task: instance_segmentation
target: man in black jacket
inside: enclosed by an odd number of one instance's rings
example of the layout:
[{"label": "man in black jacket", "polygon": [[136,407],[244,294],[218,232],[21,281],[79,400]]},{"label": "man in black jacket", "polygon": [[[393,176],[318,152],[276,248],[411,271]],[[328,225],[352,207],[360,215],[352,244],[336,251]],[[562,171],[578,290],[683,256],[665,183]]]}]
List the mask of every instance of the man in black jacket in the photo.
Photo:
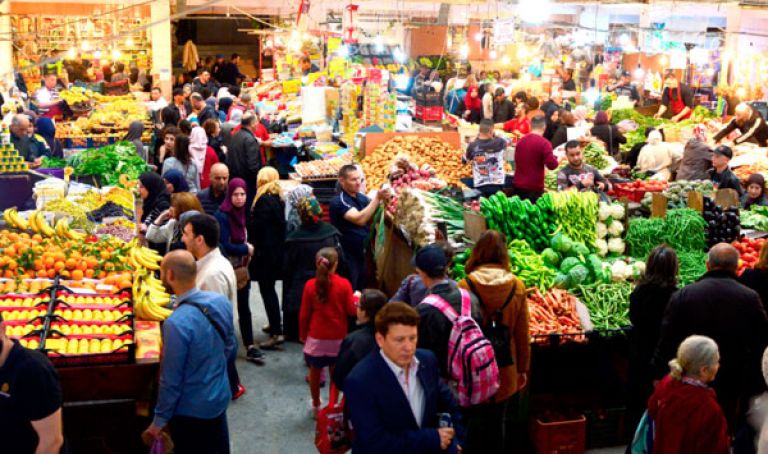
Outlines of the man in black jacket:
[{"label": "man in black jacket", "polygon": [[[462,296],[457,284],[446,276],[448,260],[443,249],[438,244],[431,244],[418,251],[413,260],[413,264],[416,268],[417,272],[428,289],[428,294],[435,295],[445,300],[459,314],[461,310]],[[441,376],[448,377],[448,344],[453,324],[440,310],[423,302],[416,307],[420,317],[418,347],[432,351],[437,357]],[[472,316],[477,322],[482,322],[482,315],[477,298],[471,294],[472,305]]]},{"label": "man in black jacket", "polygon": [[493,123],[498,127],[503,126],[503,124],[515,117],[515,106],[508,98],[503,87],[498,87],[495,92],[493,106]]},{"label": "man in black jacket", "polygon": [[712,161],[713,168],[709,170],[709,174],[710,178],[717,189],[734,189],[740,198],[743,193],[743,189],[740,181],[736,175],[730,170],[729,163],[733,156],[732,150],[727,146],[721,145],[713,150]]},{"label": "man in black jacket", "polygon": [[714,246],[709,252],[707,263],[708,272],[700,279],[673,294],[667,308],[661,329],[661,335],[652,364],[659,379],[669,372],[668,362],[675,357],[677,348],[686,337],[695,334],[711,337],[719,345],[721,369],[712,385],[732,431],[736,429],[740,418],[747,409],[746,399],[764,390],[765,384],[762,378],[760,365],[763,352],[768,344],[768,319],[757,293],[738,282],[735,273],[738,267],[739,255],[737,250],[729,244],[721,243]]},{"label": "man in black jacket", "polygon": [[246,182],[247,188],[247,206],[249,207],[255,195],[256,189],[257,174],[260,169],[262,164],[260,150],[260,145],[254,134],[254,130],[258,121],[257,117],[253,113],[249,113],[242,117],[241,130],[232,138],[230,150],[228,151],[227,160],[230,172],[230,178],[241,178]]},{"label": "man in black jacket", "polygon": [[197,193],[197,197],[206,214],[213,216],[220,206],[226,197],[229,179],[229,170],[226,164],[222,163],[216,163],[211,167],[210,174],[210,186],[207,188]]},{"label": "man in black jacket", "polygon": [[742,134],[734,140],[734,144],[739,144],[747,142],[754,143],[761,147],[768,147],[768,125],[759,112],[746,103],[741,103],[735,107],[735,114],[731,121],[713,137],[714,141],[718,143],[730,134],[733,130],[738,130]]}]

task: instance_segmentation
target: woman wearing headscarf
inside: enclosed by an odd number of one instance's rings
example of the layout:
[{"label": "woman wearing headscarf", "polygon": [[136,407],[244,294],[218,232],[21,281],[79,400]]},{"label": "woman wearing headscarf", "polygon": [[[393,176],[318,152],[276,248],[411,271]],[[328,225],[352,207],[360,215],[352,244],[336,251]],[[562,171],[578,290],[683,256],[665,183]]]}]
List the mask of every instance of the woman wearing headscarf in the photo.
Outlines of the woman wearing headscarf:
[{"label": "woman wearing headscarf", "polygon": [[258,281],[259,288],[268,318],[270,339],[260,346],[265,349],[270,349],[284,342],[282,327],[279,300],[275,287],[276,281],[282,279],[282,256],[285,237],[286,223],[284,215],[284,204],[281,198],[281,190],[278,171],[272,167],[264,167],[257,173],[257,190],[251,210],[248,227],[250,238],[254,247],[254,256],[250,264],[250,271],[252,279]]},{"label": "woman wearing headscarf", "polygon": [[638,157],[637,166],[637,171],[649,173],[652,179],[657,180],[669,181],[680,160],[681,155],[675,153],[663,140],[661,133],[657,130],[650,132],[648,138],[648,142],[642,149]]},{"label": "woman wearing headscarf", "polygon": [[299,313],[301,305],[303,290],[306,282],[315,276],[316,268],[315,258],[318,251],[326,247],[335,247],[340,254],[341,259],[340,239],[341,235],[337,229],[330,224],[320,220],[323,214],[323,210],[314,196],[308,196],[299,200],[297,204],[298,212],[301,223],[299,228],[287,235],[285,242],[283,276],[283,332],[285,339],[297,341],[299,337]]},{"label": "woman wearing headscarf", "polygon": [[59,140],[54,137],[56,132],[54,122],[49,118],[41,117],[36,120],[35,126],[36,132],[44,139],[50,150],[52,157],[59,158],[63,158],[63,148]]},{"label": "woman wearing headscarf", "polygon": [[[219,121],[222,123],[226,121],[226,117],[230,109],[233,104],[233,99],[230,97],[221,97],[218,102],[219,106],[218,107]],[[223,91],[226,88],[222,88]]]},{"label": "woman wearing headscarf", "polygon": [[756,173],[749,176],[746,182],[745,186],[747,189],[741,198],[741,202],[743,209],[748,210],[753,206],[768,206],[768,199],[766,198],[765,179],[763,175],[759,173]]},{"label": "woman wearing headscarf", "polygon": [[[248,266],[248,262],[253,255],[254,247],[248,243],[247,230],[246,183],[242,178],[234,178],[229,181],[226,198],[214,215],[220,226],[220,246],[224,254],[236,268]],[[264,355],[254,341],[252,317],[249,305],[250,285],[250,279],[248,279],[244,287],[237,290],[238,321],[243,342],[247,350],[247,359],[257,364],[263,364]]]},{"label": "woman wearing headscarf", "polygon": [[219,162],[218,156],[212,148],[208,144],[208,137],[204,128],[196,125],[192,130],[190,137],[190,153],[196,164],[199,164],[200,185],[200,189],[206,189],[210,184],[210,170],[213,165]]},{"label": "woman wearing headscarf", "polygon": [[286,200],[286,211],[285,215],[286,219],[286,235],[299,228],[301,221],[298,211],[298,207],[299,201],[303,198],[313,196],[313,188],[310,186],[305,184],[301,184],[287,194]]},{"label": "woman wearing headscarf", "polygon": [[601,140],[605,145],[607,150],[613,157],[617,157],[619,154],[619,145],[627,142],[627,140],[619,130],[617,126],[610,124],[607,113],[603,111],[598,111],[595,117],[594,124],[590,131],[591,135]]},{"label": "woman wearing headscarf", "polygon": [[682,157],[676,178],[679,180],[705,180],[709,179],[709,171],[712,167],[712,160],[713,152],[707,142],[706,126],[699,124],[693,127],[693,136],[685,145]]},{"label": "woman wearing headscarf", "polygon": [[224,122],[221,127],[221,131],[220,135],[222,139],[222,145],[228,149],[230,146],[231,140],[235,133],[234,129],[240,126],[243,114],[242,110],[235,109],[231,111],[230,120]]},{"label": "woman wearing headscarf", "polygon": [[175,169],[171,169],[163,174],[162,176],[166,185],[167,193],[172,194],[183,192],[189,192],[189,186],[183,174],[179,170]]},{"label": "woman wearing headscarf", "polygon": [[147,155],[143,144],[141,139],[143,134],[144,128],[143,122],[138,120],[130,123],[129,128],[126,134],[122,140],[132,142],[136,148],[136,153],[146,161]]},{"label": "woman wearing headscarf", "polygon": [[159,215],[148,227],[146,234],[146,238],[150,241],[157,243],[165,243],[166,250],[170,251],[178,248],[178,244],[181,240],[182,231],[184,218],[182,216],[190,212],[199,213],[203,211],[199,201],[196,196],[188,192],[179,192],[171,195],[171,204],[170,208]]},{"label": "woman wearing headscarf", "polygon": [[[140,233],[145,234],[149,225],[163,212],[170,207],[170,197],[166,189],[166,186],[162,178],[156,172],[145,172],[139,178],[139,193],[142,200],[142,204],[140,220]],[[161,253],[165,253],[164,244],[158,244],[150,242],[149,246]]]}]

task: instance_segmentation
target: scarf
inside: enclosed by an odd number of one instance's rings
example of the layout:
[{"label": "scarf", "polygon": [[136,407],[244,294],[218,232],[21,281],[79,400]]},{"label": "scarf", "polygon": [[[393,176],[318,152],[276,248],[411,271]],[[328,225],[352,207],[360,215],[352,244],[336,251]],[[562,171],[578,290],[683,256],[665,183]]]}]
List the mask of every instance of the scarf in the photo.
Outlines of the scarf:
[{"label": "scarf", "polygon": [[323,214],[322,208],[317,200],[314,196],[308,196],[299,200],[298,207],[298,214],[301,221],[302,225],[314,224],[318,224]]},{"label": "scarf", "polygon": [[482,100],[480,96],[478,90],[478,95],[475,99],[471,97],[471,92],[478,88],[474,85],[469,87],[466,93],[465,100],[464,99],[465,105],[465,109],[470,111],[475,110],[482,110]]},{"label": "scarf", "polygon": [[296,230],[302,224],[298,210],[298,205],[301,200],[306,197],[312,196],[314,190],[310,186],[303,184],[298,186],[287,195],[286,212],[286,233]]},{"label": "scarf", "polygon": [[224,97],[226,98],[221,98],[219,101],[219,111],[225,113],[223,114],[227,114],[229,110],[233,103],[233,99],[229,97]]},{"label": "scarf", "polygon": [[239,188],[246,190],[246,184],[244,180],[240,178],[232,178],[229,183],[225,200],[222,203],[219,210],[227,215],[230,222],[231,243],[238,244],[244,243],[246,239],[246,209],[245,205],[239,208],[235,207],[232,203],[232,196],[235,190]]},{"label": "scarf", "polygon": [[148,192],[147,198],[143,200],[142,209],[143,207],[141,221],[144,222],[146,218],[164,198],[169,203],[170,196],[167,192],[166,186],[161,176],[154,172],[144,172],[139,178],[140,182]]},{"label": "scarf", "polygon": [[204,165],[208,143],[208,138],[203,128],[199,126],[195,126],[191,131],[189,140],[190,142],[189,147],[190,157],[198,170],[198,174],[202,175],[202,172]]},{"label": "scarf", "polygon": [[281,190],[279,183],[279,173],[275,168],[267,166],[260,169],[257,175],[257,191],[252,206],[255,206],[259,199],[266,194],[272,194],[279,195]]},{"label": "scarf", "polygon": [[163,178],[169,183],[173,186],[173,193],[185,192],[189,192],[189,186],[184,176],[180,170],[172,169],[163,174]]}]

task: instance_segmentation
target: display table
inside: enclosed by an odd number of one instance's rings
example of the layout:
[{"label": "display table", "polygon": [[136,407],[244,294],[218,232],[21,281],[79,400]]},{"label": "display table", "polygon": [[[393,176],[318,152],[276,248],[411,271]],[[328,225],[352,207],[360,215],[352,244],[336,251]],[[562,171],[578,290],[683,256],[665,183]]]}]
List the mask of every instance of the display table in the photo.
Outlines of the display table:
[{"label": "display table", "polygon": [[21,211],[21,207],[33,196],[33,188],[34,182],[32,176],[27,172],[20,172],[18,173],[8,173],[0,174],[0,194],[3,194],[0,198],[0,210],[4,210],[11,207],[18,207]]}]

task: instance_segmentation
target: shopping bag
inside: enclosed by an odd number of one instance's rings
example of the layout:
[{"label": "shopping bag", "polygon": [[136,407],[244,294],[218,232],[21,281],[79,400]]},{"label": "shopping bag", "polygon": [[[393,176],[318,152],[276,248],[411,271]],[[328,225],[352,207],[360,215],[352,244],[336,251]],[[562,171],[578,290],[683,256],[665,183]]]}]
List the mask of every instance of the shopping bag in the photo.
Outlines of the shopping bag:
[{"label": "shopping bag", "polygon": [[345,399],[343,397],[340,402],[336,403],[338,396],[338,391],[335,386],[331,383],[330,394],[330,400],[329,404],[318,412],[316,427],[315,444],[320,454],[342,454],[351,449],[352,432],[348,421],[345,417],[344,410]]},{"label": "shopping bag", "polygon": [[149,454],[165,454],[165,450],[164,441],[162,438],[158,438],[154,440],[150,449]]},{"label": "shopping bag", "polygon": [[654,423],[646,410],[643,414],[634,435],[631,447],[631,454],[652,454],[653,450],[654,430]]}]

